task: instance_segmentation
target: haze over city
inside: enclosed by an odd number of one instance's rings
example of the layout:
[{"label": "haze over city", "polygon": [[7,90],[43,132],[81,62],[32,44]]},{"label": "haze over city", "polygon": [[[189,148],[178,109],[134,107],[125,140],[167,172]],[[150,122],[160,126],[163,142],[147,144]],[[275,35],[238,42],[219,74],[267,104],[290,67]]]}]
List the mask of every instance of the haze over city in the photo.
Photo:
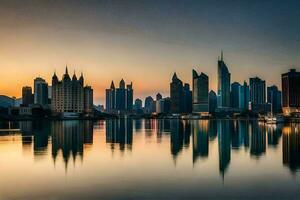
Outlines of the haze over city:
[{"label": "haze over city", "polygon": [[135,89],[135,97],[143,98],[160,92],[164,95],[169,94],[169,84],[174,72],[185,82],[192,83],[192,69],[206,73],[210,78],[210,88],[216,91],[217,83],[217,60],[222,48],[224,52],[224,59],[232,75],[232,81],[249,81],[249,77],[258,76],[266,80],[268,85],[276,84],[279,88],[281,84],[280,75],[292,67],[298,69],[300,46],[299,1],[291,1],[287,4],[281,1],[168,1],[57,1],[53,0],[45,1],[1,1],[0,14],[0,66],[2,73],[0,84],[0,92],[9,96],[21,97],[21,87],[27,85],[32,86],[34,77],[40,76],[50,82],[55,69],[61,76],[67,64],[71,75],[75,69],[78,76],[83,71],[86,83],[94,87],[94,102],[104,104],[105,88],[109,87],[111,79],[117,83],[123,78],[128,82],[132,81]]}]

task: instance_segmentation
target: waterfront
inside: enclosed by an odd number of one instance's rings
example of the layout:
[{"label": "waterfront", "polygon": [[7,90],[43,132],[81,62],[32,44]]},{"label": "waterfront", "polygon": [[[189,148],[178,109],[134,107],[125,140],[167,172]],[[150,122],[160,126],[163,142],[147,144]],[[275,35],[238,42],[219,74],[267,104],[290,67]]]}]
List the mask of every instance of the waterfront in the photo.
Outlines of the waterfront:
[{"label": "waterfront", "polygon": [[217,199],[221,198],[234,199],[244,198],[257,199],[295,199],[300,196],[300,180],[299,176],[300,160],[300,124],[265,125],[256,121],[212,120],[141,120],[120,119],[101,121],[64,121],[0,122],[0,128],[5,131],[0,131],[0,163],[1,167],[0,176],[0,199],[130,199]]}]

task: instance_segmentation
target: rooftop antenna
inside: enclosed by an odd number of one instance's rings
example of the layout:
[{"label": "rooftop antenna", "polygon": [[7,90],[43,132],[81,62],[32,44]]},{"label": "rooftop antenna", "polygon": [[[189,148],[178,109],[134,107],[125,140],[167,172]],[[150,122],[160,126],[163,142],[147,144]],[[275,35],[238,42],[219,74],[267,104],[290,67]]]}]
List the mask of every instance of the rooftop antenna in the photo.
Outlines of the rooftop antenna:
[{"label": "rooftop antenna", "polygon": [[221,61],[223,61],[223,50],[221,50]]}]

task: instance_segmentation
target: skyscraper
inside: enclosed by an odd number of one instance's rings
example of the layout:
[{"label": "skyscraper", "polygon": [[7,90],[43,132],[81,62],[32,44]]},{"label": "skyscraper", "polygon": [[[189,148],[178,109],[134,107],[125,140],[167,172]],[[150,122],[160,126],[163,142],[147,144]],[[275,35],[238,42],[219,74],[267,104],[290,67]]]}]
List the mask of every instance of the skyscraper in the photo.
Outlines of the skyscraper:
[{"label": "skyscraper", "polygon": [[93,96],[93,92],[91,87],[84,87],[84,82],[83,73],[78,80],[75,73],[71,79],[68,73],[68,68],[66,67],[65,73],[60,82],[55,72],[52,78],[52,95],[51,106],[52,110],[56,113],[83,113],[84,111],[88,112],[92,112]]},{"label": "skyscraper", "polygon": [[158,101],[162,99],[162,95],[159,93],[157,93],[156,97],[156,101]]},{"label": "skyscraper", "polygon": [[250,78],[250,100],[252,104],[262,104],[266,103],[266,86],[265,81],[260,79],[261,78],[255,77],[254,78]]},{"label": "skyscraper", "polygon": [[34,80],[34,102],[35,104],[39,104],[43,106],[47,105],[48,103],[48,83],[43,79],[39,77],[35,79]]},{"label": "skyscraper", "polygon": [[249,102],[250,106],[249,105],[250,110],[256,113],[266,113],[270,111],[271,110],[270,106],[271,105],[266,103],[266,86],[265,81],[257,77],[253,77],[255,78],[250,78],[250,104]]},{"label": "skyscraper", "polygon": [[107,112],[111,112],[116,109],[116,93],[114,83],[112,80],[111,85],[109,89],[106,89],[106,110]]},{"label": "skyscraper", "polygon": [[193,112],[196,113],[208,113],[209,111],[209,100],[208,96],[209,88],[209,78],[206,74],[202,73],[199,76],[198,73],[194,70],[192,71],[193,81],[193,93],[192,97],[193,105]]},{"label": "skyscraper", "polygon": [[119,84],[119,88],[116,89],[116,109],[119,111],[125,111],[126,109],[126,94],[125,81],[122,79]]},{"label": "skyscraper", "polygon": [[209,112],[210,114],[214,114],[217,107],[217,96],[216,94],[212,89],[209,93]]},{"label": "skyscraper", "polygon": [[93,90],[91,86],[85,86],[84,89],[84,112],[87,113],[92,113],[93,111]]},{"label": "skyscraper", "polygon": [[236,82],[235,82],[231,84],[231,107],[237,109],[239,108],[240,96],[240,90],[241,86],[240,83]]},{"label": "skyscraper", "polygon": [[244,81],[244,84],[240,86],[239,93],[239,108],[243,111],[245,111],[249,109],[250,93],[249,87],[246,81]]},{"label": "skyscraper", "polygon": [[149,114],[153,112],[154,110],[154,101],[152,97],[150,96],[149,96],[145,98],[145,104],[144,109],[145,113]]},{"label": "skyscraper", "polygon": [[142,100],[138,98],[135,100],[134,106],[134,110],[139,111],[143,110],[142,109]]},{"label": "skyscraper", "polygon": [[284,115],[289,115],[292,113],[299,113],[300,111],[300,86],[299,88],[300,82],[300,72],[298,72],[294,69],[291,69],[289,72],[282,74],[282,107]]},{"label": "skyscraper", "polygon": [[172,78],[172,82],[170,84],[170,99],[171,103],[170,108],[171,113],[182,113],[183,103],[183,84],[181,80],[177,77],[176,73],[175,72]]},{"label": "skyscraper", "polygon": [[28,86],[24,86],[22,89],[22,102],[23,106],[27,106],[31,104],[33,104],[34,100],[34,98],[32,92],[32,88]]},{"label": "skyscraper", "polygon": [[119,84],[119,88],[115,88],[114,82],[112,81],[109,89],[106,89],[106,111],[109,113],[120,113],[129,112],[133,110],[133,85],[132,83],[128,84],[125,89],[125,81],[122,79]]},{"label": "skyscraper", "polygon": [[230,107],[230,81],[231,75],[224,61],[223,60],[223,52],[221,52],[221,59],[218,60],[218,106],[219,108],[223,108]]},{"label": "skyscraper", "polygon": [[192,90],[191,92],[189,84],[185,83],[183,89],[183,103],[182,112],[185,113],[191,113],[192,111]]},{"label": "skyscraper", "polygon": [[272,86],[267,87],[267,101],[270,105],[271,103],[271,108],[273,113],[277,113],[281,112],[281,92],[279,91],[277,86],[274,85]]},{"label": "skyscraper", "polygon": [[132,81],[131,83],[127,85],[126,92],[126,110],[128,111],[132,111],[133,109],[133,90]]}]

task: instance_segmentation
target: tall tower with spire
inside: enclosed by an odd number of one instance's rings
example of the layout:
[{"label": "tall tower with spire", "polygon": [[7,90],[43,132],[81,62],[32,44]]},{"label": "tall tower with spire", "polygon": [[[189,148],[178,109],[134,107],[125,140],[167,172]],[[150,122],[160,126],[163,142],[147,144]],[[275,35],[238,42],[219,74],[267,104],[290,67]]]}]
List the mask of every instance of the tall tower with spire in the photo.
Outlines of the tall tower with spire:
[{"label": "tall tower with spire", "polygon": [[219,60],[218,61],[218,89],[217,93],[218,97],[218,108],[226,108],[230,107],[230,83],[231,75],[226,64],[225,64],[223,56],[223,51],[221,51],[221,56]]}]

